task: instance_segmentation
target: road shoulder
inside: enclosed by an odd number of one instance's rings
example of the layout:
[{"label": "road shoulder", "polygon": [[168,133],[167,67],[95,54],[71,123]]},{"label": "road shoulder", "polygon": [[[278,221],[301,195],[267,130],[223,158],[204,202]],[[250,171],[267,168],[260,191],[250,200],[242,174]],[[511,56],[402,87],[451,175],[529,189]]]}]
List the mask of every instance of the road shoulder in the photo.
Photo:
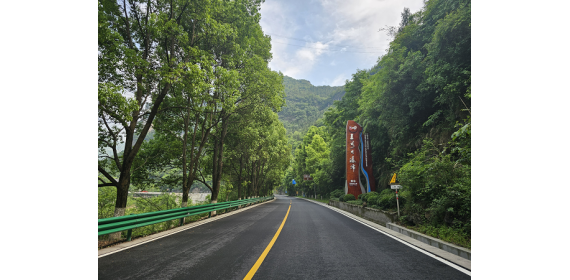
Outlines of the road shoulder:
[{"label": "road shoulder", "polygon": [[277,199],[273,199],[268,201],[256,204],[237,210],[210,218],[209,218],[182,226],[136,239],[128,242],[123,242],[116,245],[104,248],[98,250],[98,258],[106,256],[131,248],[171,235],[193,228],[236,214],[254,208],[258,206],[267,203],[271,203]]},{"label": "road shoulder", "polygon": [[379,230],[387,235],[397,238],[418,248],[428,252],[434,255],[471,271],[471,261],[441,249],[432,246],[407,236],[370,221],[345,211],[329,205],[319,202],[303,198],[299,198],[325,207],[342,214],[364,224]]}]

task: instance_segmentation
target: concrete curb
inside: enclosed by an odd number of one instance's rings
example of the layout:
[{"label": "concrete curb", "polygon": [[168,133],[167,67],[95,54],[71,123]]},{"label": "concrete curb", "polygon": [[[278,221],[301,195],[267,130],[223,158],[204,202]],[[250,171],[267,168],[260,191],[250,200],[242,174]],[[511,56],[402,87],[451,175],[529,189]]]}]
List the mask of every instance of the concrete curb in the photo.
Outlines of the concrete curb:
[{"label": "concrete curb", "polygon": [[119,244],[109,247],[98,250],[98,258],[100,258],[109,255],[134,247],[174,234],[180,232],[211,222],[248,210],[263,204],[272,202],[277,199],[273,199],[268,201],[252,205],[227,213],[210,218],[195,222],[182,226],[176,227],[172,229],[160,232],[147,236],[135,239],[129,242],[123,242]]},{"label": "concrete curb", "polygon": [[471,259],[466,259],[457,255],[433,246],[429,245],[425,243],[398,232],[387,228],[371,221],[367,220],[348,212],[338,208],[329,205],[324,203],[319,202],[304,198],[299,198],[328,208],[360,222],[364,224],[368,225],[377,229],[388,235],[390,235],[418,248],[428,252],[432,254],[455,264],[471,271]]},{"label": "concrete curb", "polygon": [[415,239],[432,246],[446,251],[464,258],[470,260],[471,260],[471,252],[469,249],[455,245],[421,233],[397,225],[392,223],[388,223],[386,227],[392,230],[400,233]]}]

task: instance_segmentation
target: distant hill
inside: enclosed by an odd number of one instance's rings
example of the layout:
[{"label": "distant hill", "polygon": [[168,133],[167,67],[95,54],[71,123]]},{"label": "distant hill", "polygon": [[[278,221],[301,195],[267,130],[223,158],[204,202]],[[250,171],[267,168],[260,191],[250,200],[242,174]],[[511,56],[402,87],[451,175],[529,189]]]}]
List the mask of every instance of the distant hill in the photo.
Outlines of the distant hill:
[{"label": "distant hill", "polygon": [[340,100],[345,93],[344,86],[315,86],[306,80],[297,80],[284,75],[283,83],[286,95],[286,106],[278,113],[279,117],[287,131],[287,136],[296,140],[303,136],[310,126],[315,124],[317,120],[323,116],[325,110],[332,105],[334,100]]}]

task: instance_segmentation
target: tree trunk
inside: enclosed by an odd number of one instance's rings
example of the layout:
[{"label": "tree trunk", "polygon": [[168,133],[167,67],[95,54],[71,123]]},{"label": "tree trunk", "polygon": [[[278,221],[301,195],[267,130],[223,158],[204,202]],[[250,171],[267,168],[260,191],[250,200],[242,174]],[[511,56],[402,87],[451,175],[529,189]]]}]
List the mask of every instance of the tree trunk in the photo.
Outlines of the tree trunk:
[{"label": "tree trunk", "polygon": [[251,191],[250,196],[254,197],[256,192],[255,179],[255,165],[256,161],[252,162],[252,166],[251,181]]},{"label": "tree trunk", "polygon": [[[138,114],[141,112],[136,110],[132,113],[133,119],[128,127],[125,127],[126,138],[122,165],[120,169],[120,176],[117,185],[117,198],[115,208],[115,216],[124,216],[128,195],[128,191],[130,184],[131,168],[136,155],[139,151],[142,144],[147,134],[158,111],[158,107],[159,107],[171,86],[170,84],[166,84],[158,96],[152,108],[148,118],[136,142],[133,144],[135,128],[137,125]],[[120,232],[118,233],[109,234],[109,239],[113,241],[120,239]],[[140,96],[142,89],[137,89],[137,100],[141,105]]]},{"label": "tree trunk", "polygon": [[[183,208],[187,207],[189,188],[188,184],[187,167],[187,141],[188,131],[189,119],[189,115],[184,116],[184,130],[182,150],[182,166],[183,180],[182,185],[183,195],[181,204],[181,208]],[[185,218],[181,218],[181,225],[183,225],[185,221]]]},{"label": "tree trunk", "polygon": [[238,200],[241,200],[242,196],[242,185],[241,187],[242,182],[242,178],[243,162],[243,155],[241,155],[240,158],[240,168],[238,178]]},{"label": "tree trunk", "polygon": [[[117,197],[115,206],[114,217],[122,216],[126,214],[125,213],[128,197],[128,191],[130,183],[130,174],[128,171],[124,176],[125,172],[121,172],[121,175],[119,179],[119,185],[117,188]],[[121,236],[121,232],[118,232],[109,234],[109,240],[114,241],[119,240]],[[130,171],[130,166],[128,166],[128,167]]]},{"label": "tree trunk", "polygon": [[[214,180],[212,188],[213,189],[212,196],[212,201],[216,201],[211,203],[216,203],[217,201],[218,196],[221,184],[221,179],[223,172],[223,155],[224,139],[227,133],[227,128],[228,124],[226,120],[222,120],[222,130],[220,135],[216,142],[214,150],[213,165],[213,180]],[[215,214],[215,211],[212,213]]]}]

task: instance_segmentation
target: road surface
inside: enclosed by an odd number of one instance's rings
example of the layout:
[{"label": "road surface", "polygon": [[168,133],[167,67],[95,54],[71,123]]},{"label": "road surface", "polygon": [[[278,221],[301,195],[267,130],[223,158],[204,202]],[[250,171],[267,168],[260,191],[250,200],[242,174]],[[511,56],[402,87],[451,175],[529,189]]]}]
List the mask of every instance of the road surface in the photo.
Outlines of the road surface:
[{"label": "road surface", "polygon": [[272,247],[255,272],[253,279],[471,279],[469,275],[356,221],[320,205],[305,200],[276,195],[276,200],[230,216],[138,246],[99,258],[98,269],[100,279],[244,279],[274,238],[279,228],[283,226]]}]

